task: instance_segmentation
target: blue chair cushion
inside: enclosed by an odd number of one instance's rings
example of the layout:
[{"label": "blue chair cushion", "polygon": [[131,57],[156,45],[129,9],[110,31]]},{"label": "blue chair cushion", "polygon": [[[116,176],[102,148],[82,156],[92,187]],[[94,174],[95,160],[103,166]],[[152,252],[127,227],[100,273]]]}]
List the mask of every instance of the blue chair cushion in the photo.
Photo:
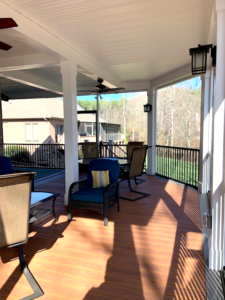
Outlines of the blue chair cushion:
[{"label": "blue chair cushion", "polygon": [[13,173],[13,169],[12,165],[11,160],[9,157],[1,156],[0,157],[0,175],[4,175]]},{"label": "blue chair cushion", "polygon": [[72,201],[79,201],[90,202],[103,203],[104,198],[104,194],[105,188],[95,188],[87,187],[73,194],[72,195]]},{"label": "blue chair cushion", "polygon": [[91,160],[89,165],[88,172],[87,181],[89,186],[92,186],[93,182],[91,170],[96,171],[109,170],[109,176],[110,184],[111,184],[117,181],[119,175],[120,167],[120,166],[117,160],[105,158],[101,158],[97,159]]}]

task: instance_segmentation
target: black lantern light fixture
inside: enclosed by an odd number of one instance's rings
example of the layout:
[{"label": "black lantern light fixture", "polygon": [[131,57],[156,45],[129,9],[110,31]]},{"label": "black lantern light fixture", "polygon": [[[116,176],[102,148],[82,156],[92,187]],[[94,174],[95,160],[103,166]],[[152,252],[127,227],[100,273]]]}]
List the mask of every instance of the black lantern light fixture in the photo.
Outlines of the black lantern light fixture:
[{"label": "black lantern light fixture", "polygon": [[144,105],[144,112],[150,112],[152,109],[152,105],[151,105],[148,103]]},{"label": "black lantern light fixture", "polygon": [[192,73],[193,75],[198,74],[202,74],[206,73],[207,65],[207,54],[208,54],[210,49],[211,49],[212,65],[214,68],[216,65],[216,46],[214,46],[211,44],[207,45],[198,45],[198,47],[189,49],[189,52],[192,57]]}]

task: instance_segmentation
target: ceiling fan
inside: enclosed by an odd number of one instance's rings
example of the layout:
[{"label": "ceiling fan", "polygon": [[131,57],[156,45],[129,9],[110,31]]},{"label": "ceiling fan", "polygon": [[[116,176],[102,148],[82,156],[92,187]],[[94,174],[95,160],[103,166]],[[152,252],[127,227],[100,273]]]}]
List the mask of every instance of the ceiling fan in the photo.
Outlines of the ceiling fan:
[{"label": "ceiling fan", "polygon": [[126,89],[122,87],[114,88],[110,88],[103,84],[103,80],[104,81],[102,78],[98,78],[97,80],[98,84],[94,87],[93,86],[93,90],[89,90],[77,91],[80,92],[90,92],[96,94],[100,94],[117,92],[118,91]]},{"label": "ceiling fan", "polygon": [[[9,28],[18,27],[17,23],[11,18],[0,18],[0,29],[5,29]],[[0,41],[0,50],[8,51],[9,50],[13,47],[12,46]]]}]

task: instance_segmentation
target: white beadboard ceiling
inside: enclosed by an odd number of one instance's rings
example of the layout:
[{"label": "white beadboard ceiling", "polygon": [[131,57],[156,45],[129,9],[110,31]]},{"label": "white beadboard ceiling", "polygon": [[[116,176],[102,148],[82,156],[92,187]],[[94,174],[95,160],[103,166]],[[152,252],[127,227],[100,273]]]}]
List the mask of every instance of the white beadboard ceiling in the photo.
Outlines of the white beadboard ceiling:
[{"label": "white beadboard ceiling", "polygon": [[[189,48],[207,42],[210,8],[210,0],[116,0],[110,1],[102,0],[3,0],[4,3],[43,28],[78,51],[103,68],[123,83],[148,81],[190,63]],[[0,40],[13,44],[14,48],[6,53],[1,50],[0,57],[8,56],[34,54],[38,51],[17,41],[12,41],[1,33]],[[59,68],[34,70],[26,71],[39,76],[50,76],[52,71],[57,81],[61,82]],[[78,88],[93,86],[92,80],[88,80],[84,75],[80,74],[78,78]]]}]

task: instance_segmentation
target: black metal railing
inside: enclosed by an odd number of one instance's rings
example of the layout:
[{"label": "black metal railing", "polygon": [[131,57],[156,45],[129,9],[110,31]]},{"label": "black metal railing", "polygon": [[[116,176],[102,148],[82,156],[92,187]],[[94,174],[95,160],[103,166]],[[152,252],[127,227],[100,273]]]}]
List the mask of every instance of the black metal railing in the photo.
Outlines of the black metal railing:
[{"label": "black metal railing", "polygon": [[115,157],[122,158],[127,157],[127,144],[120,144],[113,143],[111,144],[107,142],[101,142],[99,146],[100,152],[100,156],[103,157]]},{"label": "black metal railing", "polygon": [[166,146],[156,145],[156,174],[168,178],[181,182],[194,187],[198,187],[199,171],[199,156],[200,150],[198,149],[186,148]]},{"label": "black metal railing", "polygon": [[59,169],[65,169],[65,163],[64,154],[65,148],[64,144],[26,144],[4,143],[4,155],[10,157],[14,167],[30,168],[32,167],[36,168]]}]

